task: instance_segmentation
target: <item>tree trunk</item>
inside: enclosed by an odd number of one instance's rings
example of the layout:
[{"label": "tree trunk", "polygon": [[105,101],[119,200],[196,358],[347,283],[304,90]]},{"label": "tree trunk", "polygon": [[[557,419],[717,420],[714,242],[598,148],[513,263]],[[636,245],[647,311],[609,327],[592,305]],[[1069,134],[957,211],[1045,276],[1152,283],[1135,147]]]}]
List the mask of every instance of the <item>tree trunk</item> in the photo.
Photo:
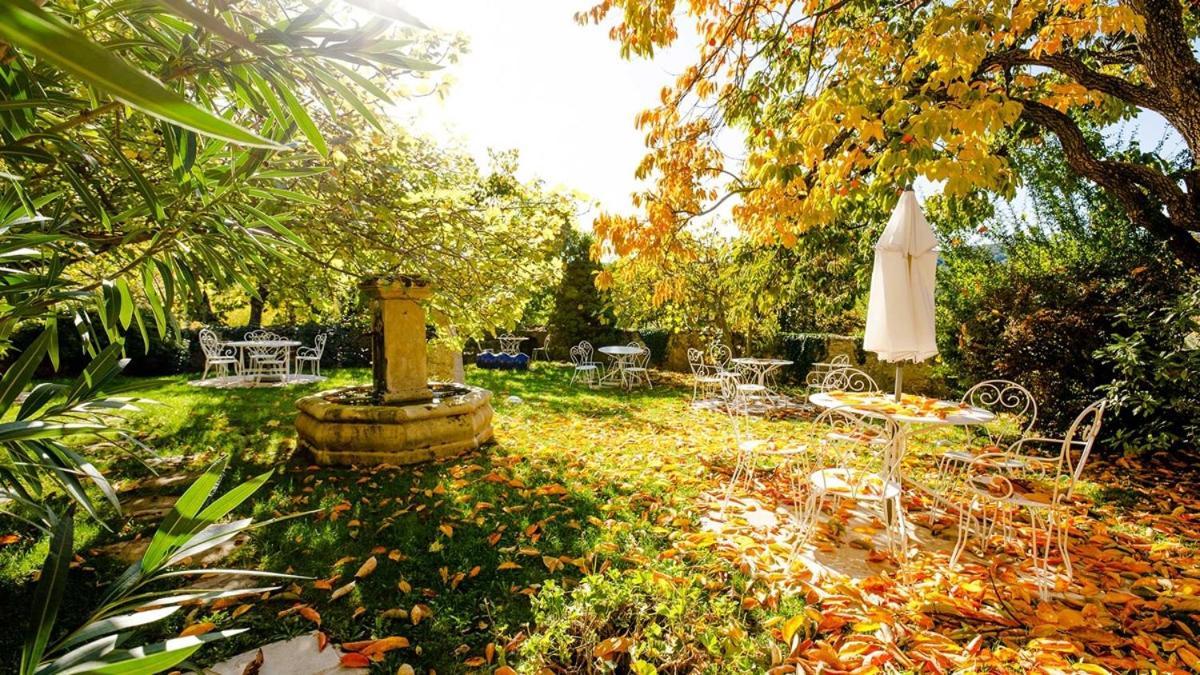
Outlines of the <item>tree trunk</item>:
[{"label": "tree trunk", "polygon": [[265,283],[258,283],[255,294],[250,297],[250,313],[248,322],[248,326],[255,327],[261,327],[265,303],[269,294],[269,289]]}]

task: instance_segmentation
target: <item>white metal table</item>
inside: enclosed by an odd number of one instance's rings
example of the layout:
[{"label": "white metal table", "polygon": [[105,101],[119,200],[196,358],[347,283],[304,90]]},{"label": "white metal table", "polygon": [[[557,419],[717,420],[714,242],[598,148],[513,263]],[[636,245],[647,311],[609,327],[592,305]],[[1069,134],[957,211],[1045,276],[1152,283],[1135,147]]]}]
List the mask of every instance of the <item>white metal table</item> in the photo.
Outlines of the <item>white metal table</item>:
[{"label": "white metal table", "polygon": [[501,347],[501,352],[505,354],[514,355],[520,353],[520,343],[530,338],[508,335],[497,337]]},{"label": "white metal table", "polygon": [[601,347],[597,350],[612,359],[611,367],[607,369],[604,375],[600,380],[600,384],[607,384],[611,385],[619,383],[623,388],[629,389],[629,381],[626,375],[625,369],[630,366],[633,358],[642,352],[641,348],[627,345],[614,345]]},{"label": "white metal table", "polygon": [[290,378],[290,371],[292,360],[292,349],[300,347],[303,342],[292,340],[235,340],[221,343],[225,345],[238,348],[238,358],[244,371],[246,365],[244,356],[247,348],[255,347],[274,348],[282,348],[286,350],[285,371],[283,378],[285,382]]},{"label": "white metal table", "polygon": [[768,378],[770,374],[779,368],[793,364],[791,360],[772,358],[744,357],[730,359],[734,363],[742,366],[754,376],[758,385],[764,388],[768,397],[773,398],[778,398],[779,394],[770,388]]},{"label": "white metal table", "polygon": [[[925,408],[908,406],[901,402],[899,411],[893,395],[884,393],[851,393],[835,391],[813,393],[808,400],[815,406],[822,408],[841,407],[868,417],[879,417],[886,414],[898,423],[897,449],[894,455],[899,462],[905,455],[907,439],[912,426],[962,426],[987,424],[995,419],[995,414],[989,411],[957,402],[934,399],[924,399],[929,403]],[[929,488],[917,482],[912,482],[914,486],[928,493],[933,493]],[[901,475],[897,466],[897,477]]]}]

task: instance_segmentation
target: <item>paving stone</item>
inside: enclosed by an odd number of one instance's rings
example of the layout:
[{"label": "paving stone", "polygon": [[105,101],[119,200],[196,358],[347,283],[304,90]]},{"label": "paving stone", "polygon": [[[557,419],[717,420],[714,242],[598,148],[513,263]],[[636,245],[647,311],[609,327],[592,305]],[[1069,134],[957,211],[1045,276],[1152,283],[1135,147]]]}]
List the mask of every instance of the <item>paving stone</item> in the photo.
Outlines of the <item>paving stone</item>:
[{"label": "paving stone", "polygon": [[346,668],[340,666],[341,652],[330,643],[323,651],[319,651],[316,630],[289,640],[276,642],[253,649],[210,667],[205,672],[217,675],[242,675],[248,665],[255,660],[260,649],[263,655],[262,663],[257,672],[261,675],[366,675],[368,669]]}]

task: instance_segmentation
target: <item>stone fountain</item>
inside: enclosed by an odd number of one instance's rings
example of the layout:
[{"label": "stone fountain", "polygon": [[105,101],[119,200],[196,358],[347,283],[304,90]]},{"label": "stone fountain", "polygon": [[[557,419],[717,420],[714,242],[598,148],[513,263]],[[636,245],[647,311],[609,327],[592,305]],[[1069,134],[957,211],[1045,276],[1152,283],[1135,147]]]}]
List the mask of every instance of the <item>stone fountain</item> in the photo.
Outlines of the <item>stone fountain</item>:
[{"label": "stone fountain", "polygon": [[324,391],[296,401],[300,412],[295,423],[301,447],[309,449],[318,464],[409,464],[452,456],[479,447],[492,439],[491,392],[477,387],[428,381],[425,315],[421,302],[433,293],[427,281],[416,276],[400,276],[366,280],[359,287],[373,302],[372,345],[373,385]]}]

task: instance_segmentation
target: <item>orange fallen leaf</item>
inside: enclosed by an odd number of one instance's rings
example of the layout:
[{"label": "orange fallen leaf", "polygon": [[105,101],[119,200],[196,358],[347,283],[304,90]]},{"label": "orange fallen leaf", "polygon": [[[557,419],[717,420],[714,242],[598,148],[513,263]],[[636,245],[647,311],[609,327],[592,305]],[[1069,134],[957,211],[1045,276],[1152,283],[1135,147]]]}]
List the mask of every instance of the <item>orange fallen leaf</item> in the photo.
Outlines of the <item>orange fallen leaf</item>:
[{"label": "orange fallen leaf", "polygon": [[310,607],[307,606],[299,608],[298,613],[304,618],[320,626],[321,624],[321,615],[315,610]]},{"label": "orange fallen leaf", "polygon": [[360,651],[363,655],[374,658],[372,660],[379,660],[373,657],[379,657],[388,652],[397,649],[408,647],[410,643],[408,639],[402,636],[391,636],[374,641]]},{"label": "orange fallen leaf", "polygon": [[369,658],[360,653],[354,652],[349,652],[342,655],[340,659],[341,666],[349,668],[367,668],[372,664]]},{"label": "orange fallen leaf", "polygon": [[214,623],[210,622],[201,622],[199,623],[193,624],[185,628],[179,633],[179,637],[184,637],[202,635],[212,631],[216,627]]},{"label": "orange fallen leaf", "polygon": [[375,570],[377,566],[377,560],[375,556],[371,556],[362,564],[355,574],[356,579],[362,579],[372,574]]}]

